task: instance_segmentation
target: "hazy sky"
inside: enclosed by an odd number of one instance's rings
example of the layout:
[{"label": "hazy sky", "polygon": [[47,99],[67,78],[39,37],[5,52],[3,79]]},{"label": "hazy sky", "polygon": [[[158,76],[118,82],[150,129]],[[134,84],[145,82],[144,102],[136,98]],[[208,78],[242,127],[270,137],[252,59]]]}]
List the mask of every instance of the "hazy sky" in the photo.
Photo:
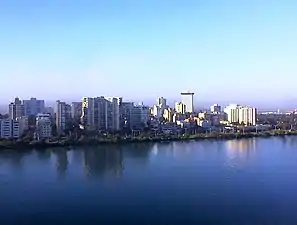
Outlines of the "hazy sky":
[{"label": "hazy sky", "polygon": [[181,91],[190,90],[196,93],[195,101],[233,101],[272,101],[297,98],[297,1],[281,0],[129,0],[99,0],[95,1],[55,0],[0,0],[0,74],[1,78],[0,101],[11,101],[16,95],[22,98],[34,97],[54,100],[59,99],[79,99],[83,96],[123,96],[128,99],[139,100],[162,96],[172,99],[178,99]]}]

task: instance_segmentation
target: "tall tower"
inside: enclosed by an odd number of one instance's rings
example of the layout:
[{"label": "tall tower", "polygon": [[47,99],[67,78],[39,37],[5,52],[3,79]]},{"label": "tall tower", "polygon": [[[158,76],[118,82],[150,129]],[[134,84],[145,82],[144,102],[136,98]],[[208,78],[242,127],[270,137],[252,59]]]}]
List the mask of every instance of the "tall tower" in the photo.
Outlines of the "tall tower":
[{"label": "tall tower", "polygon": [[189,113],[193,113],[194,111],[194,107],[193,103],[194,93],[192,92],[182,92],[181,95],[182,99],[182,103],[186,106],[186,112]]}]

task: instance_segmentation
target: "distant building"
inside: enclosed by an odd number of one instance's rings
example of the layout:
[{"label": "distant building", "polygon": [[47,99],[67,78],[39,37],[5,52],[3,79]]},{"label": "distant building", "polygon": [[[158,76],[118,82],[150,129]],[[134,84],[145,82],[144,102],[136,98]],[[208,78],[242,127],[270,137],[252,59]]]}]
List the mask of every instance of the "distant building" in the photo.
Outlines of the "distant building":
[{"label": "distant building", "polygon": [[157,118],[160,118],[161,117],[163,113],[161,112],[163,111],[158,105],[154,105],[153,108],[152,112],[153,110],[153,116]]},{"label": "distant building", "polygon": [[221,111],[221,106],[217,105],[219,104],[215,104],[210,107],[212,108],[210,108],[212,113],[220,113]]},{"label": "distant building", "polygon": [[182,94],[181,92],[182,102],[182,103],[186,105],[186,112],[189,113],[193,113],[194,111],[194,103],[193,105],[194,98],[193,100],[194,96],[194,93],[190,92],[183,92]]},{"label": "distant building", "polygon": [[53,116],[55,112],[55,109],[52,107],[45,107],[44,112],[44,114],[49,114]]},{"label": "distant building", "polygon": [[25,100],[23,101],[25,116],[35,116],[39,113],[44,113],[45,111],[45,101],[43,100],[37,100],[36,98],[32,98],[29,100]]},{"label": "distant building", "polygon": [[172,122],[173,120],[173,115],[174,113],[172,109],[170,108],[166,108],[163,113],[163,118],[168,122]]},{"label": "distant building", "polygon": [[51,116],[48,114],[37,114],[36,119],[36,138],[39,139],[47,139],[52,137],[52,131],[51,120]]},{"label": "distant building", "polygon": [[69,123],[71,118],[71,106],[64,102],[58,101],[56,103],[56,116],[55,114],[56,121],[57,133],[60,135],[64,133],[67,127],[67,123]]},{"label": "distant building", "polygon": [[1,138],[6,139],[17,138],[21,137],[20,136],[19,122],[12,119],[2,119],[4,120],[0,120],[0,134]]},{"label": "distant building", "polygon": [[163,97],[161,97],[157,99],[157,106],[162,109],[165,109],[167,106],[167,100]]},{"label": "distant building", "polygon": [[182,102],[179,102],[175,103],[175,108],[176,112],[181,114],[185,114],[187,110],[186,107],[186,105]]},{"label": "distant building", "polygon": [[19,98],[15,98],[15,101],[9,104],[9,118],[14,120],[19,117],[21,117],[25,115],[24,109],[24,105],[23,105],[21,100]]}]

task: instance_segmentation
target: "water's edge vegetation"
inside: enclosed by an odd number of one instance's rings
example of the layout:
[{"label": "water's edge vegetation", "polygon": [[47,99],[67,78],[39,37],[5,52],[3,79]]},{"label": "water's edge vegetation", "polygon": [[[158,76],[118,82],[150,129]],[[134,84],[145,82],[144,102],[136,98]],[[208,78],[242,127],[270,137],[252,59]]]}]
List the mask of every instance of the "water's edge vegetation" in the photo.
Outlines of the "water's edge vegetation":
[{"label": "water's edge vegetation", "polygon": [[56,141],[48,141],[44,140],[38,141],[12,140],[4,140],[0,141],[0,150],[17,149],[43,149],[53,147],[85,146],[93,146],[107,144],[118,144],[131,143],[154,142],[183,141],[192,140],[205,140],[209,139],[220,140],[227,140],[247,138],[260,137],[272,137],[276,136],[297,135],[297,131],[287,130],[274,130],[272,131],[255,132],[243,133],[202,133],[190,135],[177,135],[151,136],[147,136],[143,135],[135,137],[124,137],[117,135],[111,135],[107,137],[84,137],[76,140],[64,138],[60,140]]}]

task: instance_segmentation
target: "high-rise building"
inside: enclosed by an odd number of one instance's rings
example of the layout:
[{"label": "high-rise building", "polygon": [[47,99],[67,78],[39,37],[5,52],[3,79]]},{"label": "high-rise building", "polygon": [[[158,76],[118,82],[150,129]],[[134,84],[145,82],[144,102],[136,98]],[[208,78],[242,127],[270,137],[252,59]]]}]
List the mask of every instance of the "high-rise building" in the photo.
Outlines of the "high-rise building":
[{"label": "high-rise building", "polygon": [[177,113],[184,114],[186,113],[186,105],[184,103],[180,102],[176,102],[175,105],[175,109]]},{"label": "high-rise building", "polygon": [[107,120],[108,130],[111,130],[116,131],[120,129],[120,106],[122,103],[122,98],[114,97],[109,97],[105,99],[109,102],[107,102]]},{"label": "high-rise building", "polygon": [[152,113],[153,111],[153,116],[157,118],[160,118],[162,116],[163,112],[163,111],[158,105],[154,105],[153,108]]},{"label": "high-rise building", "polygon": [[162,109],[166,108],[167,106],[167,100],[163,97],[161,97],[157,99],[157,106]]},{"label": "high-rise building", "polygon": [[51,118],[49,114],[37,114],[36,119],[36,138],[39,139],[47,139],[52,137],[52,133]]},{"label": "high-rise building", "polygon": [[239,121],[239,110],[240,106],[236,104],[231,104],[225,108],[224,111],[227,115],[227,119],[229,123],[238,123]]},{"label": "high-rise building", "polygon": [[120,128],[123,129],[131,129],[131,113],[134,106],[134,103],[132,102],[122,102],[120,109]]},{"label": "high-rise building", "polygon": [[215,104],[210,107],[212,113],[220,113],[221,111],[221,106],[217,105],[219,104]]},{"label": "high-rise building", "polygon": [[149,120],[149,113],[150,115],[149,107],[142,105],[135,105],[132,107],[131,114],[131,125],[130,123],[131,129],[141,129],[147,126],[147,124]]},{"label": "high-rise building", "polygon": [[114,131],[119,130],[120,126],[120,98],[107,98],[103,97],[89,98],[83,98],[82,103],[82,114],[81,121],[84,126],[86,130],[102,130],[106,131],[109,130]]},{"label": "high-rise building", "polygon": [[256,108],[246,107],[241,107],[239,110],[239,124],[250,125],[256,125],[257,121],[257,110]]},{"label": "high-rise building", "polygon": [[37,100],[36,98],[32,98],[29,100],[25,100],[23,101],[24,107],[25,116],[35,116],[39,113],[44,113],[45,111],[45,101],[43,100]]},{"label": "high-rise building", "polygon": [[71,107],[71,115],[74,120],[75,121],[79,121],[81,117],[82,111],[82,102],[72,102]]},{"label": "high-rise building", "polygon": [[193,113],[194,111],[194,107],[193,103],[194,99],[194,93],[190,92],[183,92],[182,94],[181,92],[182,102],[182,103],[186,105],[186,112],[189,113]]},{"label": "high-rise building", "polygon": [[228,106],[227,106],[224,111],[227,115],[228,119],[228,122],[233,123],[235,123],[247,125],[256,125],[257,121],[257,110],[258,109],[245,106],[235,105],[237,104],[232,104]]},{"label": "high-rise building", "polygon": [[19,98],[15,98],[15,101],[9,104],[9,115],[10,119],[11,119],[15,120],[16,118],[24,116],[25,112],[24,114],[24,105],[23,105],[21,100]]},{"label": "high-rise building", "polygon": [[56,120],[56,125],[58,134],[63,134],[67,127],[67,123],[70,122],[71,116],[71,106],[64,102],[58,101],[56,103],[56,116],[55,114]]},{"label": "high-rise building", "polygon": [[16,118],[16,120],[19,124],[19,134],[21,137],[24,133],[24,132],[28,130],[29,126],[29,118],[26,116],[22,116],[24,117],[20,117]]},{"label": "high-rise building", "polygon": [[172,122],[173,118],[173,110],[171,108],[167,108],[164,110],[163,117],[167,122]]}]

